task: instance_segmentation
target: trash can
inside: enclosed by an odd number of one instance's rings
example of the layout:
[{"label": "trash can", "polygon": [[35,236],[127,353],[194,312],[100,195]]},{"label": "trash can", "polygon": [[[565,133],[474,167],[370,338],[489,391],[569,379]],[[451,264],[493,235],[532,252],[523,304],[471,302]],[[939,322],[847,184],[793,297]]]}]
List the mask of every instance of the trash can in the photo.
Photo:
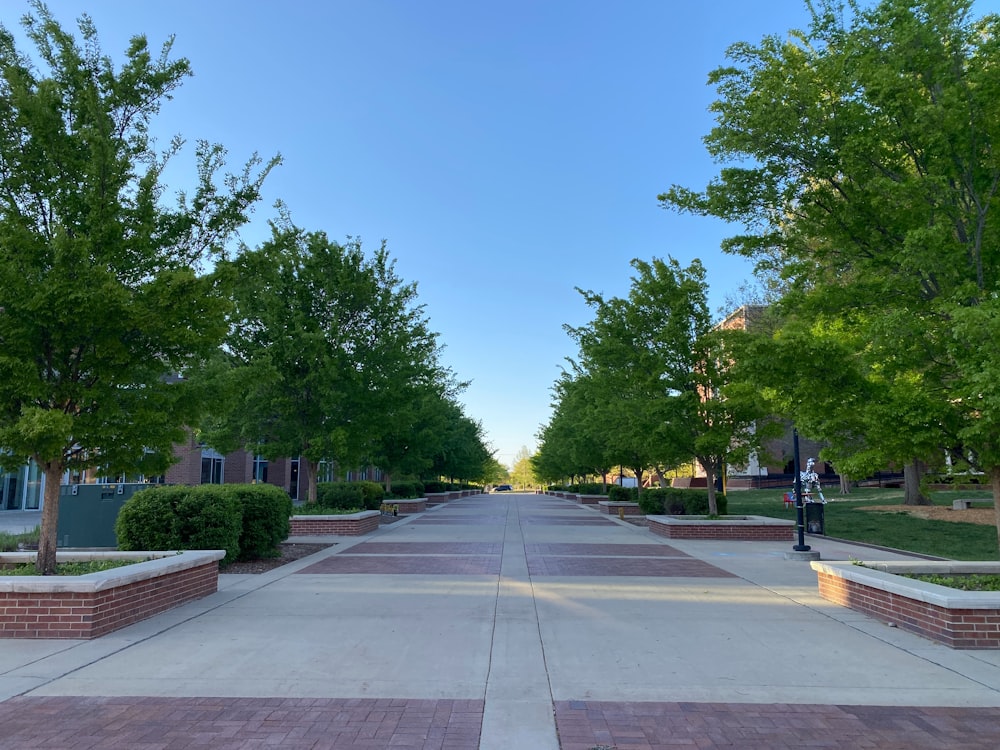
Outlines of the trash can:
[{"label": "trash can", "polygon": [[812,534],[825,535],[825,504],[812,502],[804,504],[805,514],[805,532]]}]

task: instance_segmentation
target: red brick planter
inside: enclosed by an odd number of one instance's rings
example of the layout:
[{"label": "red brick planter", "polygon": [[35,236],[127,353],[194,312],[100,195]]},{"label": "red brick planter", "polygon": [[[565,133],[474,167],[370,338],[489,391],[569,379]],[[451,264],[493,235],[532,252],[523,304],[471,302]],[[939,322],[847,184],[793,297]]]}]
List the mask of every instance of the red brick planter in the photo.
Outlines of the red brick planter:
[{"label": "red brick planter", "polygon": [[[218,563],[225,555],[225,551],[187,551],[179,554],[174,552],[127,552],[57,553],[59,561],[76,561],[92,559],[151,557],[155,559],[107,571],[80,576],[0,576],[0,638],[47,638],[92,639],[156,615],[190,601],[215,593],[218,587]],[[34,560],[34,553],[4,553],[0,559],[13,562],[25,562]]]},{"label": "red brick planter", "polygon": [[426,498],[418,498],[414,499],[396,499],[386,502],[386,506],[398,506],[398,515],[401,516],[414,514],[422,512],[427,509],[427,502]]},{"label": "red brick planter", "polygon": [[722,516],[717,519],[708,519],[703,516],[687,516],[647,515],[648,529],[655,534],[672,539],[728,540],[749,541],[792,541],[796,524],[792,521],[759,516]]},{"label": "red brick planter", "polygon": [[442,493],[426,493],[426,503],[428,507],[436,506],[448,502],[450,498],[450,492],[444,492]]},{"label": "red brick planter", "polygon": [[1000,563],[950,562],[866,562],[858,563],[813,561],[810,566],[817,571],[819,594],[828,600],[956,649],[1000,649],[1000,592],[968,592],[903,577],[898,573],[930,573],[944,575],[977,573],[1000,574]]},{"label": "red brick planter", "polygon": [[346,536],[354,536],[366,534],[375,531],[379,526],[380,512],[372,510],[352,514],[338,515],[308,515],[292,516],[290,520],[291,529],[290,536],[331,535]]},{"label": "red brick planter", "polygon": [[578,502],[584,505],[595,506],[601,501],[607,499],[606,495],[577,494],[574,498]]},{"label": "red brick planter", "polygon": [[625,501],[614,501],[601,500],[597,504],[601,513],[615,516],[619,516],[622,511],[628,516],[637,516],[642,515],[641,509],[637,503]]}]

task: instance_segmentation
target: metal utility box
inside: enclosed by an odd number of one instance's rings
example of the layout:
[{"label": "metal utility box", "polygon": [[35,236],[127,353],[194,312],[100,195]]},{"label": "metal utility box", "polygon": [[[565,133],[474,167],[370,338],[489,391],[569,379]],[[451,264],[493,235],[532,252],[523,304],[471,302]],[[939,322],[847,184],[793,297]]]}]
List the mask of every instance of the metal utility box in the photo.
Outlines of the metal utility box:
[{"label": "metal utility box", "polygon": [[115,484],[81,484],[61,486],[57,530],[57,547],[92,548],[96,547],[117,548],[117,542],[114,527],[119,512],[124,503],[138,491],[153,485],[143,483],[119,483]]}]

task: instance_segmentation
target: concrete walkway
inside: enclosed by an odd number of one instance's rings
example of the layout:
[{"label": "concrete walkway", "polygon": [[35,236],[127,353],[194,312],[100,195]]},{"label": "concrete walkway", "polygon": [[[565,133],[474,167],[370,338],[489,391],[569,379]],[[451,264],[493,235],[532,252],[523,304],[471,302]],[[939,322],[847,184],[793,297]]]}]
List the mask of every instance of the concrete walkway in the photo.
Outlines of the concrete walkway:
[{"label": "concrete walkway", "polygon": [[[783,559],[791,544],[671,541],[571,502],[541,496],[504,494],[466,498],[399,521],[363,538],[339,538],[335,547],[260,576],[222,575],[219,593],[94,641],[0,641],[0,748],[297,748],[416,748],[442,750],[658,750],[668,748],[996,748],[1000,742],[1000,652],[955,651],[820,600],[809,563]],[[813,537],[809,541],[825,560],[896,559],[900,556]]]}]

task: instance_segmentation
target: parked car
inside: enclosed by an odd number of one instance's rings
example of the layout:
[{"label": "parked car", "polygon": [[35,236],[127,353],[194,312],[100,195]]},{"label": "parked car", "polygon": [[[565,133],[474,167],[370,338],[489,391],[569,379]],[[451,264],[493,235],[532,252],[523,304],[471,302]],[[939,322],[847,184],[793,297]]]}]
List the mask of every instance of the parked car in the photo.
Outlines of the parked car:
[{"label": "parked car", "polygon": [[494,488],[494,492],[512,491],[512,486],[509,484],[501,484]]}]

